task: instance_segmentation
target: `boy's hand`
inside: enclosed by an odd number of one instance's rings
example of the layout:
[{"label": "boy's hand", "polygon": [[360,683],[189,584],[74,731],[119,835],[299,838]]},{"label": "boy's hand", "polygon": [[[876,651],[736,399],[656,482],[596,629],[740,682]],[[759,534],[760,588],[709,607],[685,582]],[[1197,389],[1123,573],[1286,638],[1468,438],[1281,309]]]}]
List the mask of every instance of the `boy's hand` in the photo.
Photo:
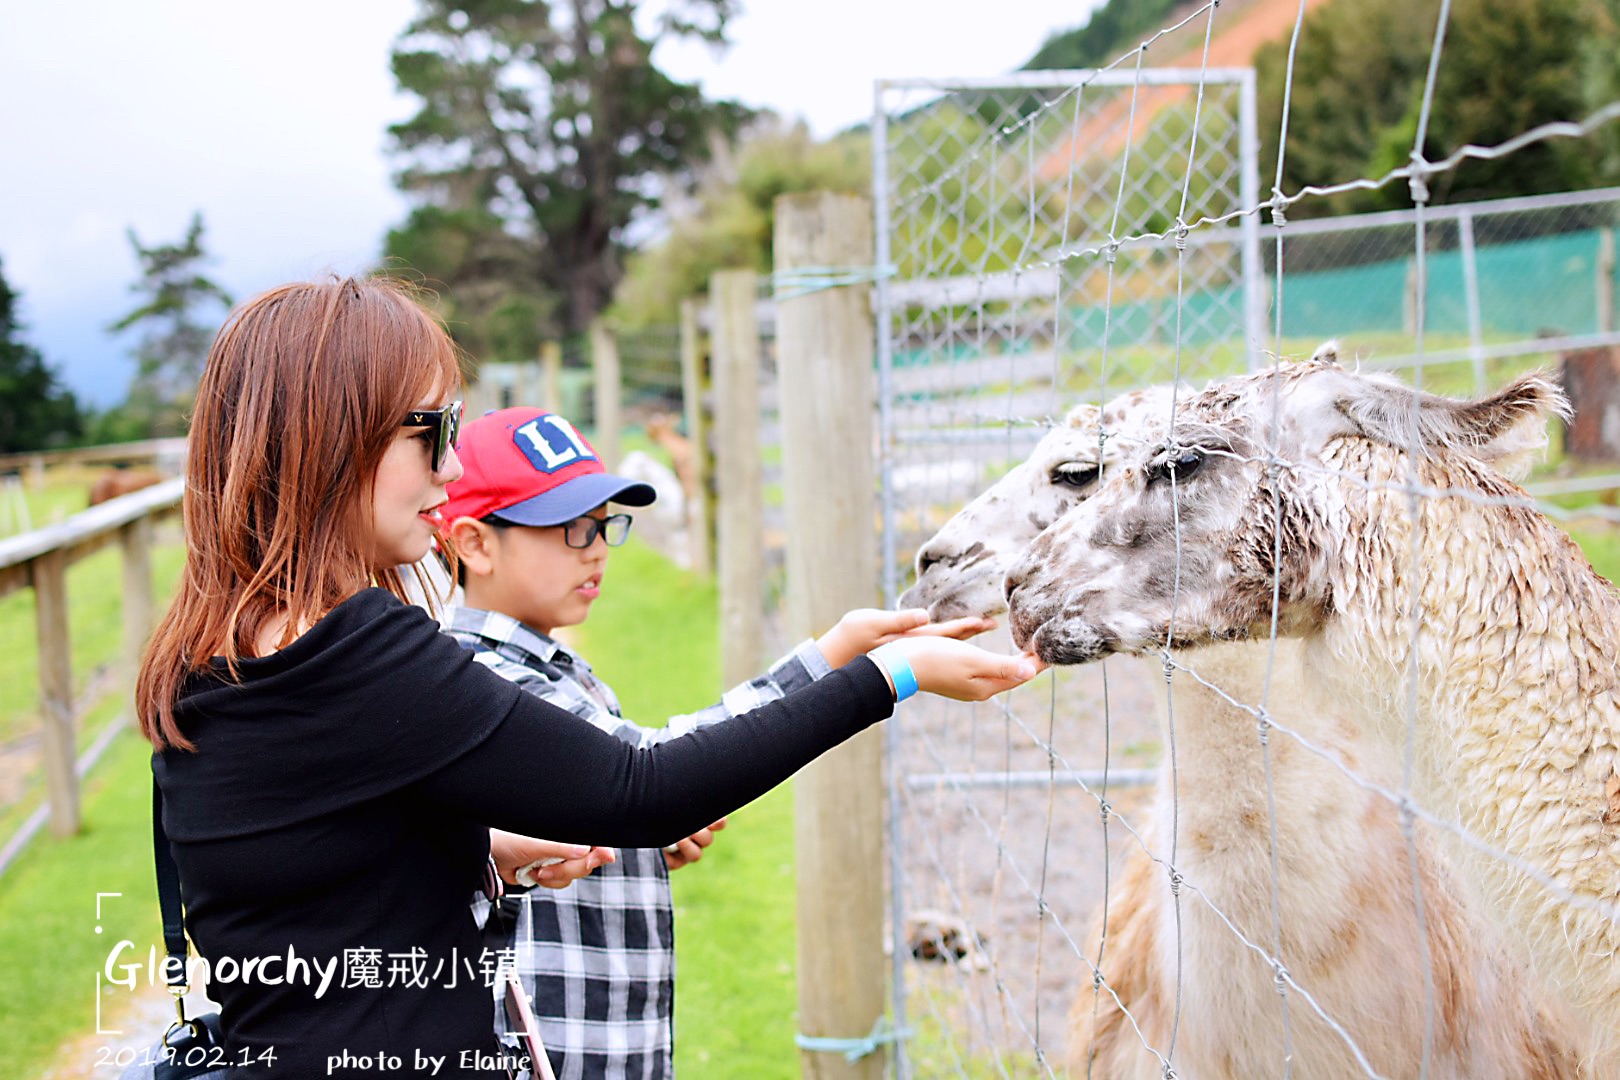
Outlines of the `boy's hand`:
[{"label": "boy's hand", "polygon": [[699,860],[702,856],[703,849],[713,843],[714,832],[726,827],[726,819],[722,818],[708,827],[664,849],[664,857],[667,869],[672,871]]},{"label": "boy's hand", "polygon": [[880,609],[856,609],[845,614],[834,627],[817,640],[817,646],[832,668],[836,668],[882,644],[905,637],[938,637],[965,639],[994,628],[996,624],[993,619],[973,617],[930,623],[925,609],[910,609],[895,611]]},{"label": "boy's hand", "polygon": [[617,861],[617,853],[611,848],[561,843],[537,839],[496,829],[490,829],[491,853],[501,876],[507,883],[562,888],[594,871],[597,867]]}]

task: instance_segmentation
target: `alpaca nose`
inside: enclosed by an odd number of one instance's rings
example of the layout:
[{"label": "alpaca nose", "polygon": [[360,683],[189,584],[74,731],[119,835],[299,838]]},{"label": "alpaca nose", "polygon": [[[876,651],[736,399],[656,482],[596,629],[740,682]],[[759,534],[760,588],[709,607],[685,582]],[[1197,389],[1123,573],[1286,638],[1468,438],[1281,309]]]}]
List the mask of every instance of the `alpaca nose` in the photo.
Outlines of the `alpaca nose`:
[{"label": "alpaca nose", "polygon": [[946,560],[949,556],[942,546],[935,542],[931,542],[918,551],[916,558],[916,571],[919,580],[934,566]]},{"label": "alpaca nose", "polygon": [[1004,595],[1010,607],[1015,592],[1028,580],[1029,572],[1026,561],[1021,560],[1008,571],[1004,581]]}]

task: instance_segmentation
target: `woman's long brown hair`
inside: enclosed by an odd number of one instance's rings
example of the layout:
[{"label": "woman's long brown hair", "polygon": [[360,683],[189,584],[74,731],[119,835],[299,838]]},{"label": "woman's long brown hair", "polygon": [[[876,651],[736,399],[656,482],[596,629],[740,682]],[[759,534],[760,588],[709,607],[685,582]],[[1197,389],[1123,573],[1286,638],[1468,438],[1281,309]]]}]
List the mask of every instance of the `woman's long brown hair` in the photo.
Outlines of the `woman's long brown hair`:
[{"label": "woman's long brown hair", "polygon": [[221,656],[236,679],[239,659],[254,656],[260,633],[284,612],[287,620],[281,647],[372,580],[404,598],[399,573],[369,565],[373,476],[404,415],[436,390],[447,392],[459,383],[457,351],[446,333],[403,283],[383,278],[348,279],[289,284],[264,293],[233,310],[212,346],[198,390],[190,432],[183,511],[187,555],[178,595],[146,649],[137,681],[136,701],[143,733],[155,747],[195,749],[174,720],[177,698],[186,679]]}]

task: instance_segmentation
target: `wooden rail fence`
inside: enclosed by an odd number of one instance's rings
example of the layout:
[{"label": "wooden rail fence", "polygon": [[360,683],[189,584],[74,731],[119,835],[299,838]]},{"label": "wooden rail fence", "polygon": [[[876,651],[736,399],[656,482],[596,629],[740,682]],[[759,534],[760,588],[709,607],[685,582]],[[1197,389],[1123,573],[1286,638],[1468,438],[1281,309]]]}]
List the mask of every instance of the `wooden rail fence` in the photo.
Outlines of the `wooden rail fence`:
[{"label": "wooden rail fence", "polygon": [[[70,636],[66,568],[109,545],[118,544],[122,553],[123,636],[126,677],[132,676],[154,619],[151,552],[154,521],[178,513],[185,481],[177,477],[85,510],[60,523],[0,541],[0,597],[23,588],[33,588],[35,596],[43,754],[49,823],[58,836],[77,832],[80,820]],[[6,846],[0,869],[29,837],[20,833]]]}]

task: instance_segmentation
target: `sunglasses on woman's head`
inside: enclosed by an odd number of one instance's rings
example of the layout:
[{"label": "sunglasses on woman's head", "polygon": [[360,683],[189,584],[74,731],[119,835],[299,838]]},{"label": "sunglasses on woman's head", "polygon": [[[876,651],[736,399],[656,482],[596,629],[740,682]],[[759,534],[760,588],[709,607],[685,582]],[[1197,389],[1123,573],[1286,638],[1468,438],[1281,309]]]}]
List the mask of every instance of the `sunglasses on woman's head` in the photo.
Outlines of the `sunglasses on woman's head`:
[{"label": "sunglasses on woman's head", "polygon": [[401,422],[400,427],[429,427],[435,431],[432,451],[432,471],[436,473],[441,469],[446,451],[458,441],[464,402],[458,400],[438,409],[409,411]]}]

